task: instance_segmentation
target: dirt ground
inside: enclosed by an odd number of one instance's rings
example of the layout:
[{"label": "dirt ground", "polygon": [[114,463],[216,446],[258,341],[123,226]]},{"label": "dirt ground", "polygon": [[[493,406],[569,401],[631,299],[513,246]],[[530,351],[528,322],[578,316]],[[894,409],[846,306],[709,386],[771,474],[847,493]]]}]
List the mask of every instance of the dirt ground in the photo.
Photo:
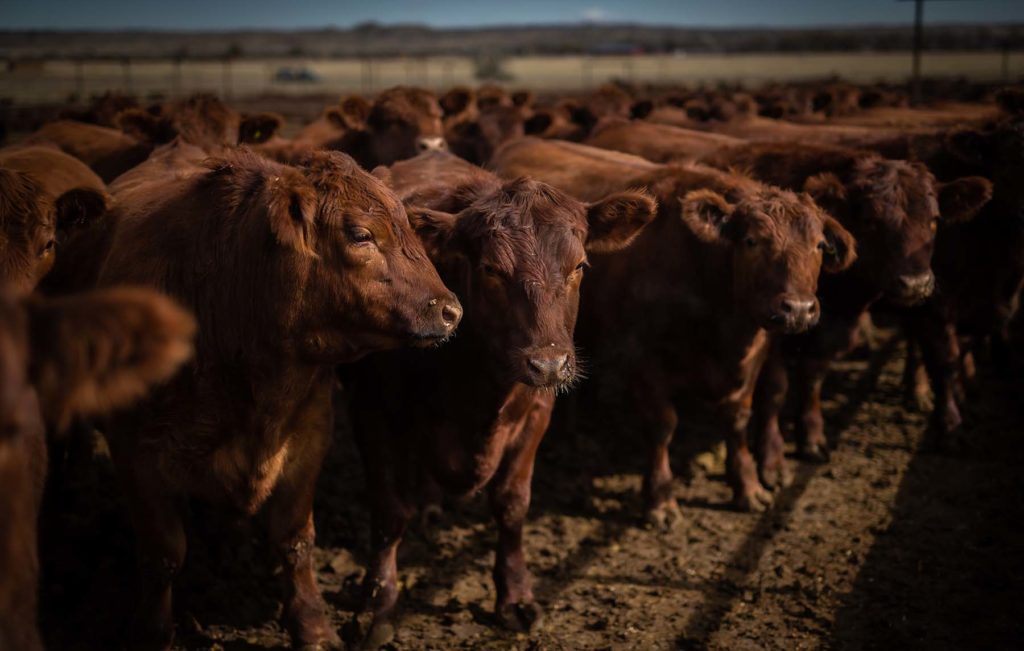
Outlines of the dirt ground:
[{"label": "dirt ground", "polygon": [[[903,346],[890,330],[871,356],[838,364],[827,385],[826,417],[836,448],[828,465],[798,464],[794,485],[776,494],[774,508],[760,515],[731,512],[714,439],[681,427],[672,456],[678,473],[705,465],[679,481],[678,496],[684,518],[674,531],[647,529],[638,518],[642,447],[626,432],[586,427],[575,438],[555,428],[543,445],[535,475],[533,504],[525,539],[537,597],[547,613],[538,630],[524,635],[492,628],[493,585],[490,576],[495,534],[482,499],[447,505],[439,523],[410,533],[399,552],[402,618],[394,649],[946,649],[1024,649],[1024,493],[1021,385],[1008,386],[983,375],[965,416],[970,432],[970,449],[955,456],[920,450],[925,418],[902,405]],[[120,510],[109,464],[99,456],[91,470],[71,477],[60,494],[51,494],[44,523],[44,630],[50,649],[114,649],[130,596],[131,534]],[[287,637],[277,624],[279,588],[256,527],[224,526],[230,518],[196,504],[188,564],[175,597],[179,611],[177,649],[287,649]],[[319,581],[339,629],[353,617],[367,549],[367,521],[358,457],[342,417],[336,443],[321,477],[317,508]]]}]

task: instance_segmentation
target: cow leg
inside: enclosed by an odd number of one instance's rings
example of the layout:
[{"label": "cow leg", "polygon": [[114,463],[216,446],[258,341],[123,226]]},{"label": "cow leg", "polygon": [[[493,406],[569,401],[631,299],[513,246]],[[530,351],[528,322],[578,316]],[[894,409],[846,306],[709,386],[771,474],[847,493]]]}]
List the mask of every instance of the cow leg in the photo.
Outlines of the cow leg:
[{"label": "cow leg", "polygon": [[959,344],[953,323],[926,320],[921,323],[922,329],[921,348],[924,361],[935,396],[934,407],[930,418],[929,431],[934,437],[934,443],[940,447],[958,443],[954,440],[958,435],[962,422],[955,395],[955,391],[959,361]]},{"label": "cow leg", "polygon": [[292,464],[266,504],[267,534],[271,548],[278,553],[283,570],[284,601],[283,622],[291,637],[293,647],[303,649],[340,648],[341,642],[327,614],[327,608],[316,582],[316,571],[314,563],[315,537],[313,506],[316,482],[327,443],[327,434],[324,430],[321,439],[298,452]]},{"label": "cow leg", "polygon": [[765,486],[772,488],[789,486],[793,479],[793,474],[785,457],[784,442],[779,423],[779,415],[784,405],[788,389],[788,376],[784,361],[780,344],[774,341],[759,375],[753,398],[753,413],[751,421],[752,434],[755,441],[760,479]]},{"label": "cow leg", "polygon": [[182,501],[140,481],[127,484],[125,493],[136,538],[138,570],[136,599],[128,636],[128,648],[139,650],[163,650],[171,648],[174,637],[174,622],[172,606],[172,586],[185,561],[187,542],[182,515]]},{"label": "cow leg", "polygon": [[758,477],[757,466],[749,448],[748,439],[748,428],[751,411],[752,395],[748,393],[740,403],[732,403],[722,408],[717,414],[721,427],[725,429],[727,447],[726,472],[728,481],[733,490],[733,506],[741,511],[761,511],[770,506],[773,500],[771,493],[762,486]]},{"label": "cow leg", "polygon": [[796,388],[794,396],[797,402],[797,417],[795,428],[798,454],[802,459],[818,462],[826,462],[829,456],[828,445],[824,430],[824,420],[821,407],[821,388],[830,363],[826,360],[802,359],[798,367]]},{"label": "cow leg", "polygon": [[925,368],[921,361],[919,349],[916,338],[908,331],[905,362],[902,382],[904,393],[904,403],[907,408],[926,413],[932,409],[930,394],[930,386]]},{"label": "cow leg", "polygon": [[362,642],[364,648],[378,648],[391,641],[395,634],[394,614],[399,595],[397,577],[397,551],[412,512],[389,490],[382,490],[371,483],[372,498],[371,533],[371,558],[363,586],[367,609],[372,612],[372,623]]},{"label": "cow leg", "polygon": [[664,383],[648,376],[644,376],[633,383],[634,399],[643,432],[648,444],[649,455],[649,467],[644,477],[642,492],[648,521],[661,528],[670,527],[680,521],[681,515],[673,494],[673,475],[670,467],[669,446],[678,423],[677,413]]},{"label": "cow leg", "polygon": [[497,594],[495,611],[500,623],[513,630],[528,631],[536,624],[541,614],[540,608],[534,601],[529,570],[526,565],[522,539],[522,529],[530,503],[532,475],[537,449],[548,427],[553,404],[536,408],[529,415],[518,445],[507,451],[501,467],[491,483],[489,494],[491,510],[498,526],[498,541],[493,576]]}]

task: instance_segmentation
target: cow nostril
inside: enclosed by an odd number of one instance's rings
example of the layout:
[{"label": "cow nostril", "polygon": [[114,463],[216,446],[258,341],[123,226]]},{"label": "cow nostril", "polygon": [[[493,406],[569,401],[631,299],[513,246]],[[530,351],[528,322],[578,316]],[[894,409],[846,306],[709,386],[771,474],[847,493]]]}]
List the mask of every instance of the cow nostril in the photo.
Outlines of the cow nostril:
[{"label": "cow nostril", "polygon": [[442,319],[448,327],[453,327],[460,321],[462,314],[462,309],[458,306],[446,303],[443,306],[441,310],[441,317]]},{"label": "cow nostril", "polygon": [[785,314],[791,314],[794,310],[794,304],[790,301],[786,300],[781,302],[780,311]]},{"label": "cow nostril", "polygon": [[808,313],[813,316],[813,315],[817,314],[819,307],[817,302],[812,302],[808,309]]}]

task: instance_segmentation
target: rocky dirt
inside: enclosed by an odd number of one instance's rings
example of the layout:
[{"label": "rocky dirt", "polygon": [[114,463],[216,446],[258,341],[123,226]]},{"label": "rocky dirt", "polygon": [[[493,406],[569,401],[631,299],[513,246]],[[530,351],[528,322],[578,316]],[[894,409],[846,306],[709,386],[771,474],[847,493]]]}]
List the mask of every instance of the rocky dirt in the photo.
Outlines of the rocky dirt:
[{"label": "rocky dirt", "polygon": [[[729,491],[723,480],[720,446],[699,427],[680,427],[672,461],[682,476],[677,489],[683,520],[670,532],[645,527],[638,516],[642,446],[626,432],[589,425],[576,437],[556,428],[543,445],[535,474],[534,497],[525,538],[536,594],[547,614],[535,632],[515,634],[492,627],[493,587],[490,576],[495,535],[483,499],[447,504],[439,521],[410,533],[400,551],[402,619],[394,649],[819,649],[1024,649],[1024,493],[1021,384],[1010,386],[983,375],[965,414],[971,447],[956,456],[922,450],[925,418],[901,404],[902,345],[890,332],[870,357],[838,364],[827,385],[826,418],[836,448],[828,465],[797,464],[795,483],[775,495],[775,506],[761,515],[729,511]],[[44,630],[50,649],[114,649],[130,593],[131,533],[120,511],[109,464],[100,454],[92,467],[69,478],[67,488],[50,496],[44,523]],[[177,649],[287,649],[287,637],[277,624],[279,588],[257,528],[224,524],[234,519],[197,504],[187,569],[179,583]],[[367,521],[358,457],[341,418],[337,440],[321,477],[317,513],[321,586],[339,629],[353,617],[367,549]]]}]

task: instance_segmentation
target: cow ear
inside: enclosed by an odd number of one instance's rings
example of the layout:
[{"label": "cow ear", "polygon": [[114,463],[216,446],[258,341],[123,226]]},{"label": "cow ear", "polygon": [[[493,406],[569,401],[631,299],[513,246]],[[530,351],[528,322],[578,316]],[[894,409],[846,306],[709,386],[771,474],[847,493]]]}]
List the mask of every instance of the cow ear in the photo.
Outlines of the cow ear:
[{"label": "cow ear", "polygon": [[457,221],[456,216],[450,213],[417,206],[405,206],[410,223],[417,235],[423,243],[428,255],[435,264],[439,263],[444,256],[446,245],[451,239]]},{"label": "cow ear", "polygon": [[837,176],[832,173],[825,172],[807,178],[804,183],[803,190],[820,206],[829,212],[836,213],[840,204],[847,199],[847,189]]},{"label": "cow ear", "polygon": [[570,114],[572,122],[583,127],[588,134],[599,121],[599,117],[587,106],[577,106],[571,109]]},{"label": "cow ear", "polygon": [[382,181],[386,185],[389,187],[393,187],[393,177],[391,169],[384,165],[380,165],[371,170],[371,175]]},{"label": "cow ear", "polygon": [[645,99],[645,100],[641,100],[634,103],[631,108],[631,117],[634,119],[645,119],[655,108],[653,100]]},{"label": "cow ear", "polygon": [[81,294],[54,300],[34,298],[27,303],[31,351],[30,375],[48,420],[60,430],[66,429],[72,418],[105,413],[142,397],[152,385],[168,380],[192,354],[192,340],[196,327],[192,317],[168,298],[150,290],[122,288]]},{"label": "cow ear", "polygon": [[553,115],[547,111],[537,111],[524,121],[524,134],[529,135],[539,135],[544,133],[550,128],[554,121]]},{"label": "cow ear", "polygon": [[852,235],[835,219],[829,215],[823,215],[823,231],[825,242],[825,248],[822,266],[824,270],[830,273],[835,273],[846,269],[856,260],[856,242]]},{"label": "cow ear", "polygon": [[681,200],[681,217],[684,223],[699,240],[710,243],[723,241],[726,227],[730,221],[735,208],[721,195],[711,190],[704,189],[688,192]]},{"label": "cow ear", "polygon": [[974,129],[962,129],[950,133],[945,140],[946,149],[957,158],[971,165],[982,166],[992,157],[993,144],[990,135]]},{"label": "cow ear", "polygon": [[628,246],[642,229],[653,220],[657,213],[657,202],[647,193],[639,191],[628,191],[614,194],[589,205],[587,210],[588,234],[586,245],[587,252],[604,253],[619,250]]},{"label": "cow ear", "polygon": [[104,192],[91,188],[77,188],[68,191],[59,196],[55,202],[57,226],[58,233],[65,234],[70,230],[82,225],[90,223],[105,213],[110,202],[109,196]]},{"label": "cow ear", "polygon": [[352,130],[364,130],[372,108],[371,103],[359,96],[350,96],[341,102],[337,114],[341,121],[341,127]]},{"label": "cow ear", "polygon": [[258,144],[266,142],[278,132],[283,124],[283,117],[274,113],[260,113],[258,114],[244,115],[239,125],[238,144]]},{"label": "cow ear", "polygon": [[317,256],[311,245],[311,241],[316,208],[316,192],[310,183],[296,171],[289,170],[286,174],[269,178],[265,190],[264,202],[266,206],[271,230],[280,244],[312,257]]},{"label": "cow ear", "polygon": [[511,99],[513,106],[520,108],[525,108],[531,106],[534,101],[534,95],[532,91],[526,90],[521,90],[513,93],[512,92]]},{"label": "cow ear", "polygon": [[176,129],[167,117],[139,109],[128,109],[118,114],[114,119],[115,125],[123,132],[139,140],[159,144],[164,144],[173,140],[178,134]]},{"label": "cow ear", "polygon": [[438,100],[446,119],[466,112],[473,104],[475,99],[475,95],[472,89],[464,87],[456,87],[448,91]]},{"label": "cow ear", "polygon": [[960,178],[950,182],[939,184],[938,193],[939,208],[941,219],[947,223],[962,223],[973,219],[977,214],[991,198],[993,189],[990,181],[982,177],[973,176]]}]

